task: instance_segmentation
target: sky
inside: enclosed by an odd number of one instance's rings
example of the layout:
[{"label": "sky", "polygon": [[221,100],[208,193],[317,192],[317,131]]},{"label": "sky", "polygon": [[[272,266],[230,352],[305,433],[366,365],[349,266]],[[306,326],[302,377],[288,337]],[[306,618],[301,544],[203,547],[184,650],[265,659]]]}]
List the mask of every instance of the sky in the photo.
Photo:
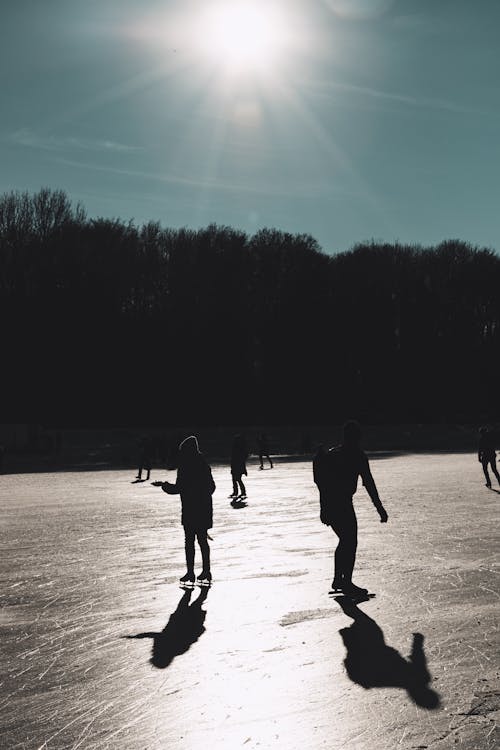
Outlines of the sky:
[{"label": "sky", "polygon": [[89,216],[161,222],[164,226],[197,228],[213,222],[253,233],[263,226],[313,235],[327,253],[343,251],[365,240],[432,245],[453,237],[500,251],[499,193],[500,167],[500,0],[195,0],[0,0],[0,192],[56,187],[84,205]]}]

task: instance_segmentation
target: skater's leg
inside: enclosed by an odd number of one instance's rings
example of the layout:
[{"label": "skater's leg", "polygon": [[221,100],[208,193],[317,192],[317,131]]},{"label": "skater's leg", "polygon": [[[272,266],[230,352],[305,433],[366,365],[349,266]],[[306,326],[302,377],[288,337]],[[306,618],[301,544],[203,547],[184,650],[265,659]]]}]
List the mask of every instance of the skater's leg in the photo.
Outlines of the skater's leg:
[{"label": "skater's leg", "polygon": [[[357,546],[357,519],[352,505],[343,511],[342,515],[338,517],[332,525],[333,529],[339,538],[339,544],[335,553],[335,581],[341,580],[342,588],[346,593],[358,588],[353,585],[352,580],[353,571],[355,563]],[[367,591],[360,588],[359,591]]]},{"label": "skater's leg", "polygon": [[195,532],[189,529],[185,529],[185,550],[187,573],[189,575],[194,576],[195,544]]},{"label": "skater's leg", "polygon": [[342,582],[344,578],[344,572],[345,564],[344,559],[345,555],[344,546],[344,534],[342,520],[338,518],[335,523],[331,526],[338,539],[337,547],[336,547],[334,555],[334,576],[332,584],[332,588],[341,588]]},{"label": "skater's leg", "polygon": [[267,458],[268,458],[270,465],[271,470],[273,468],[273,464],[272,460],[269,455],[270,454],[267,454]]},{"label": "skater's leg", "polygon": [[500,485],[500,475],[498,471],[496,462],[496,458],[493,458],[490,462],[491,467],[499,485]]},{"label": "skater's leg", "polygon": [[483,470],[486,480],[486,485],[487,487],[491,487],[491,480],[488,471],[488,461],[482,461],[482,466]]},{"label": "skater's leg", "polygon": [[344,559],[343,563],[344,577],[344,585],[348,584],[352,584],[352,577],[355,563],[357,547],[357,519],[353,510],[351,519],[347,526],[346,532],[344,536]]},{"label": "skater's leg", "polygon": [[150,470],[149,468],[146,470],[147,472],[146,480],[149,480],[150,478]]},{"label": "skater's leg", "polygon": [[334,577],[332,583],[332,589],[338,589],[342,587],[343,573],[342,567],[343,561],[343,555],[342,551],[341,540],[339,539],[334,555]]},{"label": "skater's leg", "polygon": [[198,578],[211,580],[210,565],[210,549],[207,537],[207,530],[197,531],[197,537],[201,552],[202,558],[202,572]]},{"label": "skater's leg", "polygon": [[246,489],[240,475],[240,479],[239,477],[238,482],[240,489],[240,494],[244,496],[246,496]]},{"label": "skater's leg", "polygon": [[138,470],[137,479],[141,479],[142,477],[142,465],[141,465]]},{"label": "skater's leg", "polygon": [[262,453],[259,453],[259,458],[260,464],[259,468],[262,469],[264,468],[263,463],[263,457],[264,457]]},{"label": "skater's leg", "polygon": [[237,497],[238,493],[237,475],[236,477],[235,474],[231,474],[232,480],[233,489],[231,497]]}]

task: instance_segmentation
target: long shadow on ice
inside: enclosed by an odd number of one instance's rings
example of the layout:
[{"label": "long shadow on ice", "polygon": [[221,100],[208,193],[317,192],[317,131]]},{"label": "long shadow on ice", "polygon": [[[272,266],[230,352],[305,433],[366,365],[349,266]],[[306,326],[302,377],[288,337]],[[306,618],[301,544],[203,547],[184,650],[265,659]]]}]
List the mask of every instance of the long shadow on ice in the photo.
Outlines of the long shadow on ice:
[{"label": "long shadow on ice", "polygon": [[176,656],[183,654],[194,644],[205,631],[204,622],[207,613],[201,608],[208,595],[208,587],[203,587],[197,599],[190,605],[192,590],[186,590],[183,594],[176,609],[171,615],[164,629],[160,632],[147,632],[125,637],[132,639],[152,638],[153,642],[150,663],[157,668],[164,669],[168,667]]},{"label": "long shadow on ice", "polygon": [[367,689],[375,687],[397,687],[405,689],[410,697],[418,706],[428,709],[437,709],[440,705],[440,695],[429,687],[431,676],[427,668],[423,645],[424,637],[419,633],[414,633],[410,656],[407,660],[396,650],[385,643],[383,631],[375,621],[358,608],[356,603],[344,596],[340,596],[335,599],[347,615],[353,619],[353,623],[340,631],[347,653],[344,663],[348,675],[352,681]]}]

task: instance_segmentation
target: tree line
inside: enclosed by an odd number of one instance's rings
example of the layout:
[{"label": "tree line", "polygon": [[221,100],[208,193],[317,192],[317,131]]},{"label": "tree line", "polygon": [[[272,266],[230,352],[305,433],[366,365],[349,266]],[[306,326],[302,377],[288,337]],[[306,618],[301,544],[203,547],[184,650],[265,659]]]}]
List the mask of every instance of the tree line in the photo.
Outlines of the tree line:
[{"label": "tree line", "polygon": [[193,424],[328,424],[353,415],[366,422],[497,421],[500,381],[500,258],[492,251],[452,239],[433,247],[368,242],[334,255],[326,254],[312,236],[263,228],[251,236],[235,228],[213,225],[198,230],[165,228],[156,221],[139,225],[117,219],[88,218],[82,206],[73,204],[64,192],[45,188],[34,194],[10,192],[0,196],[0,296],[4,349],[2,374],[4,415],[94,423]]}]

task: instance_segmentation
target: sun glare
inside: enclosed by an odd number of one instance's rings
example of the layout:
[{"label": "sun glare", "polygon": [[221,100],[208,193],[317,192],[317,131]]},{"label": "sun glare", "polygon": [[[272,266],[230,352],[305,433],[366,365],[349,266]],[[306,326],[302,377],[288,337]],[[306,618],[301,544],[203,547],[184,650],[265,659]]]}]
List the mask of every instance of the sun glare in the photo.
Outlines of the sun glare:
[{"label": "sun glare", "polygon": [[230,0],[212,6],[205,15],[200,32],[202,46],[210,58],[227,72],[248,71],[269,68],[276,60],[283,44],[282,26],[276,12],[269,8],[269,3],[255,1],[249,2]]}]

